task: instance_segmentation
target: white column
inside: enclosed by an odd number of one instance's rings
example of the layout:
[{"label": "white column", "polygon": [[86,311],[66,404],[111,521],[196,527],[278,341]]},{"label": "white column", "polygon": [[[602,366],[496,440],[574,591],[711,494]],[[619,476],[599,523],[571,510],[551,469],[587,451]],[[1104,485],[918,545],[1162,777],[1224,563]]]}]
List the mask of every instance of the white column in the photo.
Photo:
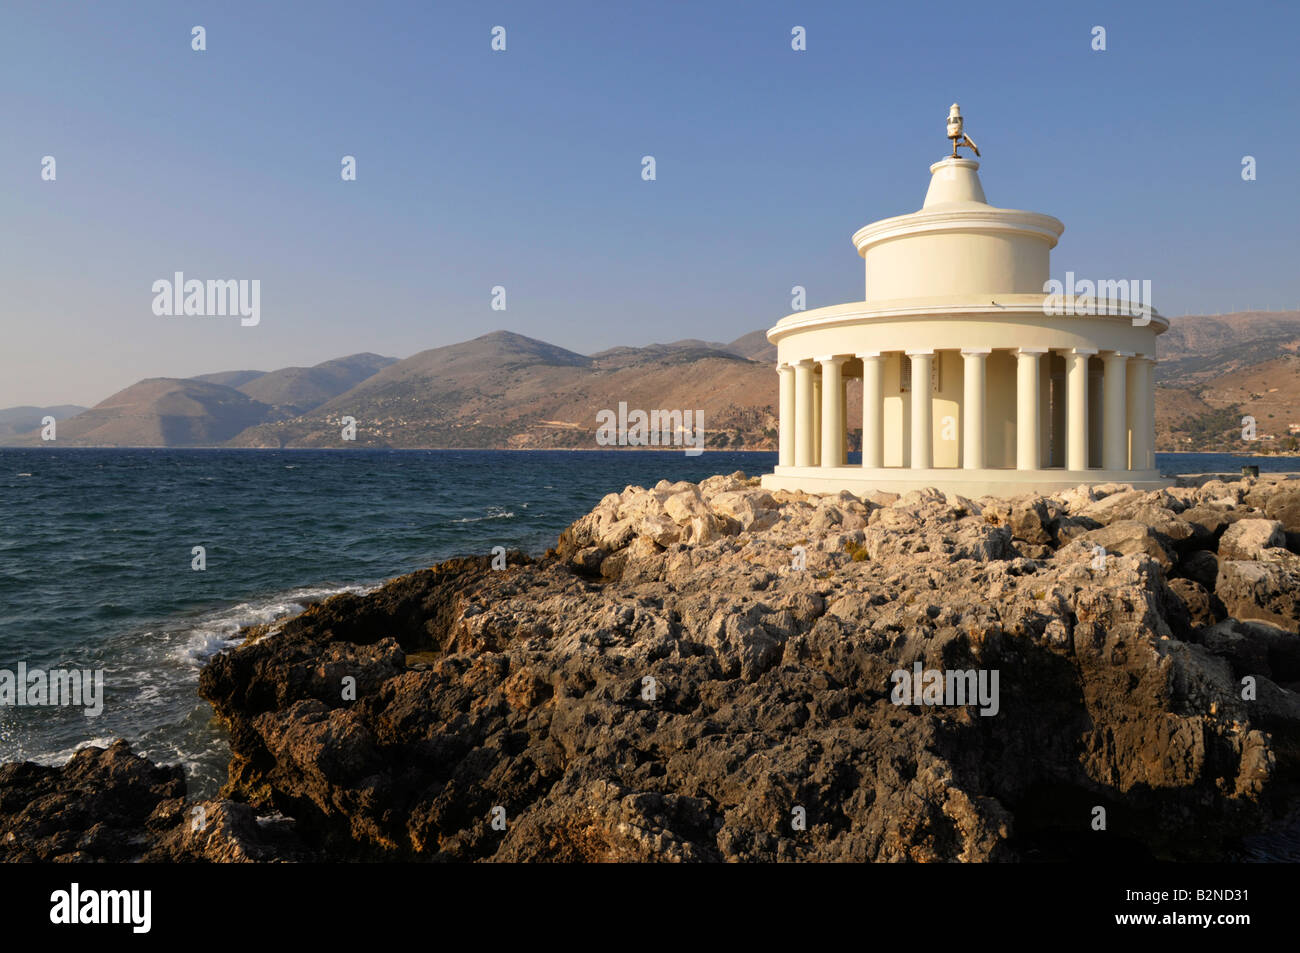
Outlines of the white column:
[{"label": "white column", "polygon": [[1039,376],[1039,467],[1044,469],[1051,466],[1052,437],[1051,432],[1052,417],[1051,406],[1051,353],[1049,349],[1040,357]]},{"label": "white column", "polygon": [[814,397],[812,360],[804,359],[793,363],[795,383],[795,467],[807,467],[813,465],[814,448]]},{"label": "white column", "polygon": [[1150,444],[1153,428],[1149,423],[1153,418],[1153,409],[1148,402],[1149,398],[1148,374],[1151,362],[1142,355],[1136,355],[1128,361],[1126,379],[1126,421],[1130,437],[1130,455],[1129,470],[1149,469],[1151,452]]},{"label": "white column", "polygon": [[1041,359],[1044,352],[1043,348],[1021,348],[1016,351],[1017,357],[1017,470],[1038,470],[1041,462],[1040,429],[1041,425],[1040,388]]},{"label": "white column", "polygon": [[1104,367],[1103,394],[1103,467],[1108,470],[1127,470],[1126,372],[1127,354],[1110,350],[1103,355]]},{"label": "white column", "polygon": [[845,436],[845,422],[843,416],[842,366],[848,358],[840,356],[817,357],[822,369],[822,418],[821,467],[837,467],[842,465]]},{"label": "white column", "polygon": [[848,429],[849,416],[848,411],[848,379],[842,375],[840,389],[840,409],[841,431],[842,432],[840,466],[847,465],[849,448]]},{"label": "white column", "polygon": [[931,382],[934,353],[930,351],[906,351],[911,360],[912,409],[911,418],[911,469],[930,469],[933,464],[932,446],[933,436]]},{"label": "white column", "polygon": [[884,356],[879,352],[867,352],[859,355],[863,362],[863,423],[862,464],[864,468],[883,468],[883,376]]},{"label": "white column", "polygon": [[1127,454],[1126,463],[1128,469],[1136,469],[1137,435],[1138,426],[1140,394],[1140,365],[1135,357],[1130,357],[1125,369],[1125,404],[1124,427],[1127,439],[1126,444]]},{"label": "white column", "polygon": [[813,442],[814,446],[812,466],[818,466],[822,458],[823,447],[822,442],[822,412],[823,408],[822,387],[822,381],[819,374],[814,373],[813,378]]},{"label": "white column", "polygon": [[990,349],[962,349],[964,363],[963,374],[963,444],[962,465],[964,469],[983,469],[986,465],[984,442],[985,433],[987,360]]},{"label": "white column", "polygon": [[793,466],[795,461],[795,412],[796,394],[795,369],[787,364],[779,364],[777,368],[779,379],[779,465],[784,467]]},{"label": "white column", "polygon": [[1147,408],[1144,414],[1143,419],[1147,434],[1146,445],[1149,452],[1145,466],[1146,469],[1155,469],[1155,418],[1154,414],[1156,405],[1155,384],[1155,371],[1156,361],[1154,357],[1146,358],[1146,365],[1145,378],[1147,386]]},{"label": "white column", "polygon": [[1087,469],[1089,452],[1088,438],[1089,434],[1088,401],[1088,363],[1095,350],[1075,348],[1066,352],[1067,393],[1066,398],[1066,469],[1072,471]]}]

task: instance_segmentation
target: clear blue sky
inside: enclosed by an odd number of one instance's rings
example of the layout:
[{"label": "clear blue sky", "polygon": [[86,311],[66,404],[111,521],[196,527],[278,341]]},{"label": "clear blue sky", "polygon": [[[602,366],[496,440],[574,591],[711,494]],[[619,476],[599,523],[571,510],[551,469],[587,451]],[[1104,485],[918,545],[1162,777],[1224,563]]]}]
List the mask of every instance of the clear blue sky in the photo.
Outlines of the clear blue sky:
[{"label": "clear blue sky", "polygon": [[[580,351],[693,337],[726,341],[787,314],[791,285],[807,287],[809,308],[862,298],[861,263],[848,239],[862,224],[920,207],[931,164],[948,150],[942,127],[949,103],[958,100],[983,154],[981,174],[991,203],[1052,213],[1067,224],[1052,274],[1152,279],[1155,304],[1164,314],[1300,305],[1299,5],[1293,2],[719,3],[62,2],[7,0],[0,14],[0,404],[93,403],[140,378],[311,363],[363,350],[401,357],[503,327]],[[244,329],[235,318],[155,317],[151,284],[179,270],[198,278],[260,278],[262,324]],[[342,155],[357,156],[358,181],[340,181]],[[489,50],[491,27],[507,27],[507,52]],[[1257,157],[1258,181],[1241,181],[1241,156]],[[489,309],[491,287],[507,287],[508,311]],[[642,182],[640,158],[656,156],[658,181]],[[807,52],[790,50],[792,26],[807,27]],[[56,157],[57,182],[40,180],[42,156]],[[1090,49],[1092,26],[1107,28],[1107,52]],[[190,50],[193,25],[207,28],[207,51]]]}]

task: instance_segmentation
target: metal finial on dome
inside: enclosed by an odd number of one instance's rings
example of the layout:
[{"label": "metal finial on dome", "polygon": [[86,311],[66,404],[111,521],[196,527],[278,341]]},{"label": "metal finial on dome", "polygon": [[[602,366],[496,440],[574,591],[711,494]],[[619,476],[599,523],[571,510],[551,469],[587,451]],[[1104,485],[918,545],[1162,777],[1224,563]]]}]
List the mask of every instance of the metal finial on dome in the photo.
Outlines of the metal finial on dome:
[{"label": "metal finial on dome", "polygon": [[977,157],[981,154],[972,140],[964,134],[963,128],[964,124],[958,103],[953,103],[950,108],[947,123],[947,137],[953,141],[953,147],[952,158],[958,158],[958,148],[963,146],[971,149]]}]

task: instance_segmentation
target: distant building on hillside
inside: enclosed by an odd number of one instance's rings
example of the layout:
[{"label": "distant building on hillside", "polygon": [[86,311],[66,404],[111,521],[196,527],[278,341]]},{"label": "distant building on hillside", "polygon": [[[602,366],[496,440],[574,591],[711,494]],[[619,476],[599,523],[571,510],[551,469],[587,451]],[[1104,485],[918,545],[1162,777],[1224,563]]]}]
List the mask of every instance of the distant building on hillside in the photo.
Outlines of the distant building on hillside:
[{"label": "distant building on hillside", "polygon": [[[974,160],[957,156],[957,147],[975,147],[963,133],[960,112],[954,103],[948,124],[954,154],[930,166],[931,182],[920,211],[867,224],[852,237],[865,265],[865,300],[790,314],[766,333],[777,348],[780,383],[779,464],[762,485],[815,492],[901,490],[930,486],[970,496],[1051,491],[1084,483],[1120,481],[1145,489],[1167,486],[1154,464],[1154,378],[1156,339],[1169,323],[1150,306],[1148,281],[1049,281],[1049,254],[1065,227],[1052,216],[988,205]],[[863,380],[862,465],[848,465],[847,382],[851,377]]]}]

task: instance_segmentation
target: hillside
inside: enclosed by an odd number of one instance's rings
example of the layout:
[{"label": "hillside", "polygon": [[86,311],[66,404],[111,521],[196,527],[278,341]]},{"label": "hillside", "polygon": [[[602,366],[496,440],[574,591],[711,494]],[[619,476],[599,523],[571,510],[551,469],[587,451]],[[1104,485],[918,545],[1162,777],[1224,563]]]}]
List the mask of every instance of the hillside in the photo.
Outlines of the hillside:
[{"label": "hillside", "polygon": [[768,341],[766,335],[766,329],[760,329],[741,336],[725,347],[734,353],[752,360],[770,364],[775,362],[777,355],[776,346]]},{"label": "hillside", "polygon": [[[1246,451],[1264,453],[1295,450],[1298,443],[1289,432],[1290,425],[1300,425],[1300,311],[1188,316],[1172,319],[1170,330],[1158,339],[1157,442],[1158,449]],[[1255,417],[1258,440],[1249,444],[1242,440],[1242,417]]]},{"label": "hillside", "polygon": [[356,446],[560,448],[595,446],[596,412],[601,409],[616,410],[621,400],[632,409],[703,410],[712,446],[774,447],[776,379],[770,368],[698,342],[615,349],[589,357],[513,333],[497,331],[461,344],[427,350],[394,364],[307,415],[252,428],[231,441],[232,446],[341,446],[342,417],[351,416],[357,420]]},{"label": "hillside", "polygon": [[[594,448],[597,412],[626,403],[629,409],[703,410],[710,447],[775,449],[777,378],[772,369],[776,351],[760,329],[726,344],[693,339],[638,347],[625,346],[585,355],[516,333],[497,331],[462,343],[426,350],[400,361],[365,352],[307,367],[219,372],[181,381],[161,379],[140,382],[74,418],[75,407],[0,410],[0,442],[32,443],[31,430],[48,411],[59,420],[59,441],[75,444],[154,446],[228,445],[246,447]],[[1300,311],[1175,317],[1159,344],[1156,426],[1158,449],[1275,452],[1292,448],[1291,425],[1300,425]],[[849,400],[850,445],[856,449],[861,416],[859,382],[852,381]],[[1250,445],[1241,440],[1242,416],[1254,416],[1259,440]],[[356,442],[341,440],[343,417],[357,420]]]},{"label": "hillside", "polygon": [[311,367],[288,367],[259,375],[237,384],[227,384],[252,398],[293,416],[306,413],[347,391],[391,364],[396,363],[396,359],[371,353],[363,353],[324,362]]},{"label": "hillside", "polygon": [[217,384],[237,389],[253,380],[264,376],[269,372],[257,370],[238,370],[213,373],[195,376],[189,379]]},{"label": "hillside", "polygon": [[41,427],[43,417],[52,416],[60,422],[84,411],[87,408],[77,405],[58,405],[49,407],[22,406],[0,409],[0,444],[24,440],[27,434]]},{"label": "hillside", "polygon": [[[248,427],[267,419],[273,409],[231,388],[203,381],[162,378],[153,378],[134,384],[78,415],[59,422],[57,440],[59,446],[164,446],[177,447],[218,445]],[[39,435],[29,435],[22,443],[40,443]]]},{"label": "hillside", "polygon": [[1253,346],[1257,355],[1263,355],[1267,348],[1283,342],[1295,343],[1300,340],[1300,311],[1281,311],[1277,312],[1244,312],[1219,315],[1190,315],[1172,318],[1170,328],[1159,339],[1161,360],[1172,367],[1184,358],[1201,358],[1221,354],[1230,349],[1241,346]]}]

